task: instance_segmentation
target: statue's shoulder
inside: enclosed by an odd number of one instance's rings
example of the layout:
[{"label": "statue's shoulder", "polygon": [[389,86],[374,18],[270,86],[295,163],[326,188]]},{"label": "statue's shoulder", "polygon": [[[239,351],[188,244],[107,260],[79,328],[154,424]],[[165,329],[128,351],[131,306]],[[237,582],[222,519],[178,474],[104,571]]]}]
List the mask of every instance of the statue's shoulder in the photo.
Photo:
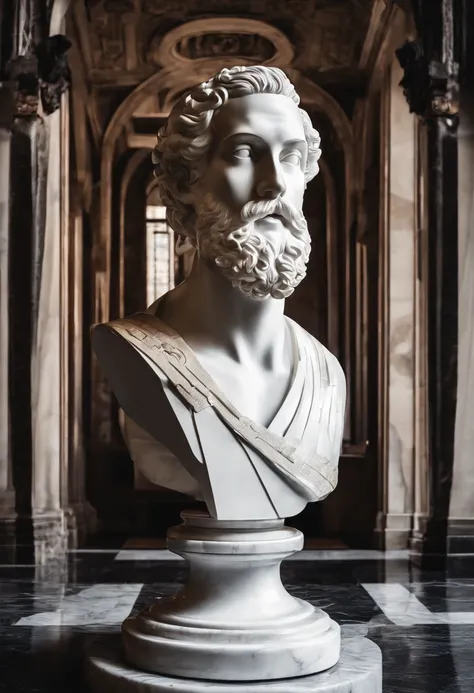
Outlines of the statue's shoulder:
[{"label": "statue's shoulder", "polygon": [[142,311],[125,316],[123,318],[115,319],[111,321],[97,324],[92,326],[90,331],[92,336],[93,334],[101,335],[114,333],[118,335],[126,337],[130,328],[134,328],[146,326],[150,325],[150,318],[154,325],[154,330],[165,332],[166,328],[156,316],[157,308],[161,299],[158,299],[146,309]]},{"label": "statue's shoulder", "polygon": [[149,309],[149,310],[133,314],[132,315],[93,326],[91,330],[92,337],[94,340],[94,334],[104,336],[104,334],[119,336],[129,341],[149,341],[155,339],[165,342],[171,341],[177,336],[175,332],[164,323]]},{"label": "statue's shoulder", "polygon": [[173,332],[151,312],[143,312],[95,325],[91,329],[91,341],[92,347],[103,367],[107,370],[108,362],[114,357],[120,357],[123,363],[130,363],[130,358],[135,361],[138,356],[141,360],[144,356],[153,362],[156,372],[162,381],[167,381],[160,367],[160,360],[156,357],[162,349],[173,350]]},{"label": "statue's shoulder", "polygon": [[340,392],[341,396],[345,397],[346,389],[346,378],[342,367],[337,357],[315,337],[308,332],[302,327],[293,321],[291,321],[293,327],[299,343],[314,351],[318,355],[319,361],[325,364],[331,384]]}]

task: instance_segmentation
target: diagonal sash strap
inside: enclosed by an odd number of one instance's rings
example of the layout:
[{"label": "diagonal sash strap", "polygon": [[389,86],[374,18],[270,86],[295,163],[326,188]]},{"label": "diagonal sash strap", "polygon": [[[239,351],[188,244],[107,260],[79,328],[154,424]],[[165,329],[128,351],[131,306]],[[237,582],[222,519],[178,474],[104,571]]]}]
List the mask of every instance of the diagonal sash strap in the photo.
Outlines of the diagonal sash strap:
[{"label": "diagonal sash strap", "polygon": [[147,313],[138,313],[131,317],[110,322],[108,326],[142,352],[156,364],[191,408],[197,413],[208,407],[212,407],[221,420],[270,463],[309,501],[319,500],[327,495],[335,488],[337,481],[337,467],[327,459],[316,453],[306,453],[263,426],[240,414],[218,387],[207,371],[203,368],[191,349],[177,333],[155,316]]}]

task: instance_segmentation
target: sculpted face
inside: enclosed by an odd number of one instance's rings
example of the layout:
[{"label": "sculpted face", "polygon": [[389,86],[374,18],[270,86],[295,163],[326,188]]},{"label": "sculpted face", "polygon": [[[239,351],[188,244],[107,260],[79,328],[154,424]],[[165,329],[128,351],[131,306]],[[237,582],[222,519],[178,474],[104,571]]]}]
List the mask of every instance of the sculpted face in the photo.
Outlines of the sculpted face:
[{"label": "sculpted face", "polygon": [[229,100],[213,117],[211,125],[213,137],[207,161],[199,181],[191,189],[193,201],[197,214],[197,245],[202,256],[214,261],[235,286],[254,298],[281,297],[289,296],[304,276],[310,248],[310,236],[301,210],[305,186],[304,172],[308,153],[303,123],[297,105],[285,95],[258,93]]}]

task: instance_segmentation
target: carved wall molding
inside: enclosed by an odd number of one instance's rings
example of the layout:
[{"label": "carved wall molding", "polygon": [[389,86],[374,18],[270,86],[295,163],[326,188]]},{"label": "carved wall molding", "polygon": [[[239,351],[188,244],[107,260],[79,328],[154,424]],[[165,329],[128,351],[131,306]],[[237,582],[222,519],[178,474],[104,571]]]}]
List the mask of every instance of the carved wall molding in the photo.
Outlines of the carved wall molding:
[{"label": "carved wall molding", "polygon": [[452,61],[441,61],[430,59],[426,56],[422,41],[416,40],[407,42],[395,52],[405,73],[400,83],[411,111],[424,118],[443,117],[451,117],[457,115],[459,111],[459,98],[458,65]]},{"label": "carved wall molding", "polygon": [[217,17],[187,22],[162,36],[160,32],[155,34],[150,41],[148,53],[150,59],[157,64],[165,66],[177,65],[183,66],[200,59],[229,60],[234,64],[239,61],[243,64],[290,65],[293,59],[294,53],[292,44],[285,35],[273,26],[261,21],[234,17]]},{"label": "carved wall molding", "polygon": [[411,111],[425,119],[435,119],[441,117],[454,121],[459,112],[459,66],[455,59],[455,35],[458,23],[463,24],[461,7],[452,0],[439,0],[435,3],[424,0],[411,0],[410,4],[417,32],[416,38],[407,41],[395,52],[404,74],[400,83]]},{"label": "carved wall molding", "polygon": [[374,0],[372,7],[369,25],[362,48],[359,63],[360,69],[369,69],[372,67],[383,36],[386,32],[386,23],[390,13],[390,4],[385,0]]}]

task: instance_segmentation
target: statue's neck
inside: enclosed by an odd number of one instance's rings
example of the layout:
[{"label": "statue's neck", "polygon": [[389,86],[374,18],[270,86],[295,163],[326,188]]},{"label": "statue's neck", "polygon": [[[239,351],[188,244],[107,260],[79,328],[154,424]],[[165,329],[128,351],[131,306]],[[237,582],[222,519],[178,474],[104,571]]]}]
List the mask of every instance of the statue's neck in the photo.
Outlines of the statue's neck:
[{"label": "statue's neck", "polygon": [[284,316],[284,300],[270,298],[263,300],[252,299],[233,286],[222,274],[218,268],[196,256],[190,275],[184,282],[166,296],[158,308],[158,316],[184,338],[197,352],[217,348],[225,350],[230,358],[240,363],[248,361],[257,362],[269,369],[284,356],[286,335]]}]

